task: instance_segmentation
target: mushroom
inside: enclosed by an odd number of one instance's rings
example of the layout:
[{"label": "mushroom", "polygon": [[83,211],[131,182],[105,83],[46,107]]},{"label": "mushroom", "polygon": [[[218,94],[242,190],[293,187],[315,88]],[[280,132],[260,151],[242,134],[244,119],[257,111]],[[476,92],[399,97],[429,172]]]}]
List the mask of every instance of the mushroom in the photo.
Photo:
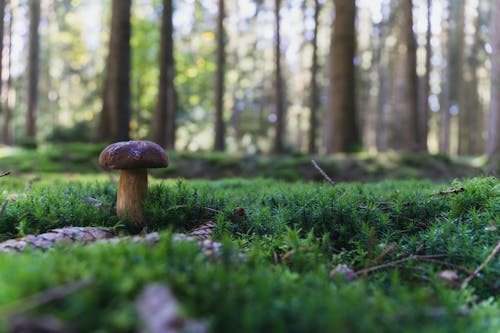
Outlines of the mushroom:
[{"label": "mushroom", "polygon": [[148,183],[147,172],[147,168],[162,168],[168,166],[168,158],[164,150],[156,143],[149,141],[125,141],[111,144],[102,151],[99,157],[99,164],[107,168],[120,170],[120,176],[117,194],[117,203],[116,208],[117,214],[120,219],[129,218],[137,224],[141,223],[143,218],[142,213],[142,204],[147,194]]}]

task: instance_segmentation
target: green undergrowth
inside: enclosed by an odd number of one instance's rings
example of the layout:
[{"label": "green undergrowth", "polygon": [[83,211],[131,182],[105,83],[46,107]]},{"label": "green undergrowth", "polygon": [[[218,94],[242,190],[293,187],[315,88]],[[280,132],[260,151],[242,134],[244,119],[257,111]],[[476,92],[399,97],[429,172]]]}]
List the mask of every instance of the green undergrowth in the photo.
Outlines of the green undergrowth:
[{"label": "green undergrowth", "polygon": [[[287,181],[308,180],[321,181],[324,177],[311,165],[311,159],[317,160],[323,170],[336,181],[375,181],[390,178],[395,179],[430,179],[434,181],[449,181],[455,178],[470,177],[486,174],[481,168],[485,165],[486,160],[477,159],[473,160],[452,158],[442,155],[434,155],[422,153],[397,153],[391,152],[374,155],[363,153],[348,155],[341,154],[330,156],[311,156],[302,154],[273,156],[202,152],[204,153],[178,152],[167,151],[171,161],[168,168],[151,170],[152,174],[159,178],[216,179],[235,177],[253,178],[257,177],[283,180]],[[0,168],[18,173],[103,173],[98,164],[98,157],[105,145],[101,144],[69,143],[42,146],[37,149],[25,149],[5,147],[0,148]]]},{"label": "green undergrowth", "polygon": [[[499,241],[500,232],[496,224],[500,219],[500,182],[495,178],[482,177],[438,185],[427,181],[386,181],[375,183],[341,183],[334,187],[327,183],[287,183],[265,179],[250,180],[236,179],[215,181],[153,180],[144,207],[144,225],[148,231],[159,231],[163,239],[156,245],[123,243],[80,246],[58,246],[44,253],[33,251],[21,254],[0,254],[0,324],[6,325],[9,314],[24,304],[30,295],[74,281],[88,279],[93,282],[88,287],[27,311],[29,316],[50,315],[74,326],[80,332],[137,332],[140,326],[134,302],[141,289],[150,282],[159,282],[171,286],[186,315],[207,322],[212,332],[409,332],[498,332],[500,328],[500,261],[495,256],[467,286],[440,278],[442,270],[454,270],[462,281],[485,260]],[[118,220],[114,212],[116,185],[105,176],[96,180],[91,176],[43,176],[37,182],[28,177],[0,177],[0,204],[7,202],[0,215],[0,240],[66,226],[99,226],[115,228],[122,236],[139,232],[136,226]],[[213,238],[223,243],[222,254],[216,258],[206,258],[194,243],[172,241],[172,234],[189,230],[208,220],[216,222]],[[330,277],[329,272],[339,264],[344,264],[356,271],[388,264],[350,282],[341,277]],[[411,255],[431,259],[423,262],[416,257],[396,265],[389,264]],[[437,194],[446,190],[457,193]]]}]

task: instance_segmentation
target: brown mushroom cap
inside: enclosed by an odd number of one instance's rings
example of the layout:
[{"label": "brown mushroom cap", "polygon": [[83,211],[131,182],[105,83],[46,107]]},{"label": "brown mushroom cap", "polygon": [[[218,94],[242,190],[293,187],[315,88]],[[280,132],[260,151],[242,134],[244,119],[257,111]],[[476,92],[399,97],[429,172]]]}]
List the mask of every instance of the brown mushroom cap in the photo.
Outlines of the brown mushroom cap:
[{"label": "brown mushroom cap", "polygon": [[156,143],[149,141],[124,141],[111,144],[102,151],[99,157],[99,165],[112,169],[130,169],[153,168],[160,168],[168,166],[168,158],[164,150]]}]

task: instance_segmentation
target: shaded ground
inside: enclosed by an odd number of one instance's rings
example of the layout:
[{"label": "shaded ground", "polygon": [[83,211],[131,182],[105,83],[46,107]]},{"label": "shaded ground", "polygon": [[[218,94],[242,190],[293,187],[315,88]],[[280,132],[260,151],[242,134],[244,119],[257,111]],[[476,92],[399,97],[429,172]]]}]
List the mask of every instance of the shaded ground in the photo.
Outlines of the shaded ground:
[{"label": "shaded ground", "polygon": [[[311,163],[311,159],[315,159],[323,170],[335,181],[374,181],[388,179],[429,179],[435,181],[444,181],[460,178],[476,176],[485,174],[483,169],[474,165],[470,161],[453,159],[442,155],[432,155],[420,153],[388,153],[376,155],[361,154],[353,155],[336,155],[329,157],[313,157],[306,155],[284,156],[274,156],[238,155],[222,153],[180,153],[168,152],[170,163],[168,169],[152,170],[152,174],[160,178],[194,178],[217,179],[230,177],[251,178],[257,177],[278,179],[287,181],[302,180],[320,181],[325,179]],[[105,172],[99,166],[97,160],[103,145],[80,144],[62,144],[43,147],[36,150],[26,150],[7,148],[0,148],[0,169],[21,173],[36,172],[57,172],[88,173]]]}]

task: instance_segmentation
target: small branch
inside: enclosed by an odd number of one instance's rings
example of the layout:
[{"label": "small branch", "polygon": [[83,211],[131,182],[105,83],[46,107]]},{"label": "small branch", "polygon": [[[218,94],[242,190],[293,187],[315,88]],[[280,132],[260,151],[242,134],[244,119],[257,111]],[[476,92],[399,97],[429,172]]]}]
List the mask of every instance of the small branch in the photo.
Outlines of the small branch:
[{"label": "small branch", "polygon": [[374,246],[375,240],[376,231],[375,227],[372,227],[370,231],[369,238],[369,240],[367,252],[367,258],[370,259],[372,258]]},{"label": "small branch", "polygon": [[337,185],[337,183],[332,180],[326,173],[318,164],[315,160],[311,160],[311,162],[313,165],[327,181],[333,186]]},{"label": "small branch", "polygon": [[397,247],[393,244],[384,249],[375,259],[375,263],[379,262],[382,259],[389,253],[395,250],[396,248]]},{"label": "small branch", "polygon": [[438,195],[456,194],[462,192],[463,192],[466,190],[462,187],[458,188],[453,188],[445,190],[442,190],[436,193]]},{"label": "small branch", "polygon": [[388,263],[370,267],[365,269],[360,270],[356,272],[355,272],[357,276],[363,275],[374,271],[383,269],[388,268],[397,267],[398,265],[407,261],[415,260],[419,261],[423,261],[427,259],[431,259],[439,257],[443,257],[440,255],[431,255],[427,256],[417,255],[410,255],[410,256],[397,260]]},{"label": "small branch", "polygon": [[466,286],[474,277],[478,275],[478,274],[484,267],[500,250],[500,241],[499,241],[496,246],[493,250],[484,261],[484,262],[479,265],[474,272],[467,277],[462,283],[462,287]]},{"label": "small branch", "polygon": [[8,200],[4,201],[0,208],[0,217],[2,216],[7,206],[8,202]]},{"label": "small branch", "polygon": [[32,309],[51,302],[65,297],[75,293],[84,288],[91,286],[95,282],[91,279],[85,279],[81,280],[75,281],[69,283],[51,288],[29,296],[16,302],[12,303],[0,308],[0,318],[4,318],[20,313],[25,312]]},{"label": "small branch", "polygon": [[4,177],[5,176],[10,175],[10,171],[2,171],[4,170],[0,171],[0,177]]},{"label": "small branch", "polygon": [[[223,213],[221,210],[213,209],[215,208],[205,207],[201,207],[201,208],[206,210],[209,211],[220,214],[224,214]],[[165,211],[169,211],[180,208],[185,208],[188,206],[186,205],[178,205],[170,207]]]}]

